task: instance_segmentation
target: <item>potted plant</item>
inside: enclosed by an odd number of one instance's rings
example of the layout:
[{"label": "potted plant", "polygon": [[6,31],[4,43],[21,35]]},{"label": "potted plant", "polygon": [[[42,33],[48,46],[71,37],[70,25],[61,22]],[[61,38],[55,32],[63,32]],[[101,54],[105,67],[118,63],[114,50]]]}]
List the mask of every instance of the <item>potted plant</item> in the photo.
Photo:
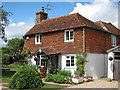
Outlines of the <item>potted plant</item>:
[{"label": "potted plant", "polygon": [[112,61],[113,59],[112,55],[111,57],[110,55],[109,60]]},{"label": "potted plant", "polygon": [[77,76],[79,75],[75,76],[72,78],[72,80],[74,83],[78,83],[83,82],[84,77],[82,76]]}]

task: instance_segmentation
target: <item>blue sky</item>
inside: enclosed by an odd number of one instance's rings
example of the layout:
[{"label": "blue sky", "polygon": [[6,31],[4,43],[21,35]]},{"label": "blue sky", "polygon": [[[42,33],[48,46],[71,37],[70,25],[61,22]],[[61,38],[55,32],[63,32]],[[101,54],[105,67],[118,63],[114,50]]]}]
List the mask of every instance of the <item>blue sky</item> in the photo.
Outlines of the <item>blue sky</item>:
[{"label": "blue sky", "polygon": [[[3,5],[5,10],[13,13],[14,14],[9,17],[11,21],[12,20],[15,24],[16,23],[21,21],[28,22],[30,18],[33,19],[35,19],[35,12],[41,11],[42,6],[43,7],[46,7],[47,5],[48,4],[49,4],[49,8],[50,8],[52,9],[48,11],[49,18],[53,18],[69,14],[71,12],[72,12],[76,4],[76,2],[48,2],[50,3],[46,2],[3,2],[2,5]],[[82,2],[82,4],[85,4],[85,2]],[[33,22],[35,22],[34,20]]]},{"label": "blue sky", "polygon": [[[49,4],[53,6],[48,6],[53,10],[49,10],[48,13],[49,18],[53,18],[57,17],[62,16],[73,13],[77,13],[76,12],[91,20],[95,22],[95,21],[99,21],[101,20],[105,22],[110,22],[117,26],[118,22],[118,18],[117,3],[111,2],[111,0],[91,0],[94,2],[74,2],[73,0],[69,0],[72,2],[49,2]],[[22,38],[27,31],[35,25],[35,17],[36,19],[35,13],[42,10],[41,9],[42,7],[46,7],[48,3],[48,2],[2,2],[3,7],[4,7],[3,9],[9,12],[12,12],[13,16],[12,14],[9,18],[11,22],[10,21],[9,27],[8,25],[5,30],[8,39],[17,38]],[[5,43],[1,44],[0,45],[4,45]]]}]

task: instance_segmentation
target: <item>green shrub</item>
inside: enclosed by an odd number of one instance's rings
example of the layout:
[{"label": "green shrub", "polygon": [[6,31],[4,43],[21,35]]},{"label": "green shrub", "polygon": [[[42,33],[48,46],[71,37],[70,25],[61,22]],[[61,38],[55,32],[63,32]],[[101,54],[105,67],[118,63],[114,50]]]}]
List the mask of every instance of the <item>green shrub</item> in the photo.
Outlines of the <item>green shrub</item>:
[{"label": "green shrub", "polygon": [[48,74],[45,79],[45,81],[49,82],[53,82],[52,75],[53,74]]},{"label": "green shrub", "polygon": [[63,75],[57,74],[55,74],[52,76],[53,82],[58,83],[65,83],[65,78],[67,78]]},{"label": "green shrub", "polygon": [[2,63],[7,65],[12,63],[13,61],[12,57],[10,56],[12,55],[7,54],[3,54],[2,57]]},{"label": "green shrub", "polygon": [[60,70],[58,73],[58,74],[66,76],[71,77],[71,72],[67,70]]},{"label": "green shrub", "polygon": [[72,83],[72,81],[71,77],[65,76],[66,75],[54,74],[50,74],[46,76],[45,80],[48,82],[63,83]]},{"label": "green shrub", "polygon": [[19,70],[13,75],[10,81],[10,85],[9,88],[19,88],[23,89],[24,87],[24,89],[33,88],[38,88],[42,87],[43,83],[42,85],[42,81],[41,78],[40,73],[33,69],[31,68],[33,67],[27,65],[25,66],[21,66]]}]

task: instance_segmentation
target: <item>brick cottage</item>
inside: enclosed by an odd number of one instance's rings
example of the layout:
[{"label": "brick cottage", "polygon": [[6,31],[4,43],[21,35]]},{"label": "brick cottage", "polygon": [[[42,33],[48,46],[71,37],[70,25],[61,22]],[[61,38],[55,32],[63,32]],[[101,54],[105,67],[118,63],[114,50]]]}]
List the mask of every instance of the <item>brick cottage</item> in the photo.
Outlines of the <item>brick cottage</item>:
[{"label": "brick cottage", "polygon": [[[44,7],[41,12],[37,12],[36,15],[36,25],[33,26],[25,35],[25,48],[26,52],[30,52],[34,55],[32,59],[31,60],[32,64],[39,65],[44,68],[46,68],[43,70],[49,73],[49,59],[53,62],[54,62],[53,66],[55,65],[60,66],[62,70],[71,70],[73,76],[76,69],[76,64],[75,66],[76,60],[75,55],[82,55],[84,52],[87,56],[87,60],[89,61],[85,64],[85,74],[93,77],[94,79],[102,77],[107,75],[107,55],[106,51],[118,45],[120,45],[120,30],[110,23],[106,23],[102,21],[94,22],[87,19],[81,15],[77,13],[70,14],[63,16],[55,18],[49,19],[47,19],[48,14],[44,12]],[[37,61],[34,60],[34,57],[38,57]],[[46,57],[51,57],[49,58],[44,58]]]}]

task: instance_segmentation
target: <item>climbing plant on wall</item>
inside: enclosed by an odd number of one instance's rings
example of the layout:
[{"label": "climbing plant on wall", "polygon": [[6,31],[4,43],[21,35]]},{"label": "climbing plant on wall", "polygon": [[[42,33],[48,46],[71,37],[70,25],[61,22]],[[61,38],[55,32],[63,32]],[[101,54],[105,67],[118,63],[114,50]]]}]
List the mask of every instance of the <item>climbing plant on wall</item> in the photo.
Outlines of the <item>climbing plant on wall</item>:
[{"label": "climbing plant on wall", "polygon": [[75,57],[77,61],[76,62],[77,70],[76,68],[75,74],[78,75],[83,76],[85,72],[84,69],[85,65],[85,61],[86,63],[87,61],[85,53],[84,55],[76,55]]}]

